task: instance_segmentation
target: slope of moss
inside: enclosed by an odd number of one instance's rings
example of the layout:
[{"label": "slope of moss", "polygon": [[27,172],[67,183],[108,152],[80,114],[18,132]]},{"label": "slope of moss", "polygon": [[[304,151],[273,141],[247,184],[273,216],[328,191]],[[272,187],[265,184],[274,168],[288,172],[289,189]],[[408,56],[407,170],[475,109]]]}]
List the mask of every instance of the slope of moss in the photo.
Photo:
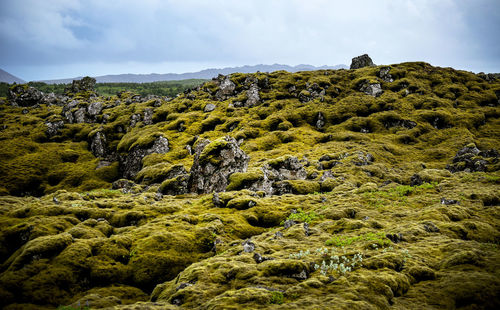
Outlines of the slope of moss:
[{"label": "slope of moss", "polygon": [[[160,98],[144,99],[129,92],[104,98],[88,93],[76,94],[61,105],[40,104],[29,107],[12,106],[8,100],[1,104],[0,154],[0,303],[3,309],[51,309],[61,306],[126,309],[128,304],[147,309],[315,308],[410,309],[499,308],[500,176],[498,155],[500,131],[499,80],[484,80],[473,73],[435,67],[425,63],[406,63],[351,70],[323,70],[315,72],[235,74],[208,82],[167,102]],[[204,138],[214,142],[200,154],[205,162],[214,161],[211,155],[227,135],[235,138],[250,159],[247,171],[231,174],[225,193],[197,195],[178,190],[193,162],[195,149]],[[301,179],[277,179],[273,184],[274,196],[260,189],[258,185],[268,181],[270,169],[278,169],[293,157],[301,167]],[[122,178],[125,158],[142,149],[139,171],[124,189],[111,189],[113,182]],[[169,140],[167,153],[148,152],[159,136]],[[379,84],[383,92],[376,96],[364,93],[362,85]],[[97,133],[105,137],[103,154],[95,156]],[[252,97],[257,86],[259,99]],[[100,104],[103,111],[91,112]],[[223,82],[232,87],[223,91]]]}]

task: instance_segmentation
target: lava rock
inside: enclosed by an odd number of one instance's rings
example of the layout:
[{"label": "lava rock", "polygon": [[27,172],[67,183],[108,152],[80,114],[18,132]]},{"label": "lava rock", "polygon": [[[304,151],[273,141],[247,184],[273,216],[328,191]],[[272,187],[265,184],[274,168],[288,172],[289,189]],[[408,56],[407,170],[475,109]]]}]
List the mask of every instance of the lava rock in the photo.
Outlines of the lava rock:
[{"label": "lava rock", "polygon": [[88,77],[85,77],[80,80],[73,80],[71,85],[65,89],[66,94],[67,93],[75,93],[87,91],[91,91],[91,92],[95,91],[95,87],[96,81],[95,79],[87,76]]},{"label": "lava rock", "polygon": [[94,155],[96,157],[104,157],[107,153],[106,139],[105,134],[100,131],[99,131],[91,138],[90,147],[91,151]]},{"label": "lava rock", "polygon": [[410,179],[410,186],[418,186],[423,184],[423,181],[420,175],[416,174],[414,174]]},{"label": "lava rock", "polygon": [[374,83],[370,84],[369,82],[365,82],[361,84],[359,90],[370,96],[376,97],[380,96],[383,92],[383,91],[380,84],[378,83]]},{"label": "lava rock", "polygon": [[390,67],[386,67],[384,68],[383,68],[379,71],[378,76],[384,80],[384,81],[389,82],[393,82],[394,80],[391,74],[389,73],[391,69]]},{"label": "lava rock", "polygon": [[47,127],[46,134],[47,132],[48,137],[52,137],[58,134],[60,129],[64,127],[64,123],[61,119],[61,121],[51,122],[46,122],[45,124]]},{"label": "lava rock", "polygon": [[143,117],[143,121],[144,125],[149,125],[153,124],[153,109],[149,108],[147,108],[144,110]]},{"label": "lava rock", "polygon": [[219,75],[217,79],[219,83],[219,89],[216,93],[215,96],[217,100],[222,101],[233,95],[236,87],[235,83],[230,80],[229,76],[227,76]]},{"label": "lava rock", "polygon": [[229,183],[229,176],[235,172],[245,172],[248,166],[249,158],[240,148],[237,142],[234,138],[228,136],[221,139],[211,142],[207,140],[199,142],[195,149],[195,155],[189,179],[189,186],[190,192],[201,194],[224,191]]},{"label": "lava rock", "polygon": [[168,141],[164,136],[159,136],[154,142],[150,148],[145,148],[141,146],[136,146],[131,149],[128,154],[121,159],[120,164],[120,169],[124,178],[129,179],[133,179],[142,168],[142,159],[146,156],[154,153],[163,154],[169,151]]},{"label": "lava rock", "polygon": [[351,61],[350,69],[356,69],[370,66],[374,66],[374,64],[372,60],[367,54],[363,54],[363,55],[352,58],[352,63]]},{"label": "lava rock", "polygon": [[35,88],[24,84],[14,86],[9,89],[8,98],[13,106],[18,106],[25,107],[32,106],[36,105],[40,103],[43,97],[43,93]]},{"label": "lava rock", "polygon": [[246,93],[247,95],[247,99],[245,103],[245,106],[250,107],[254,106],[260,103],[260,99],[259,90],[258,86],[256,84],[252,84]]},{"label": "lava rock", "polygon": [[211,103],[207,104],[204,108],[204,112],[211,112],[215,110],[216,107],[217,106]]},{"label": "lava rock", "polygon": [[243,251],[249,253],[253,252],[255,249],[255,244],[250,241],[250,239],[248,239],[242,243],[243,247]]},{"label": "lava rock", "polygon": [[459,202],[460,201],[451,199],[447,199],[443,197],[441,199],[441,204],[446,205],[460,204],[459,203]]},{"label": "lava rock", "polygon": [[318,112],[316,119],[317,119],[316,122],[316,128],[319,130],[323,128],[325,124],[325,118],[321,112]]}]

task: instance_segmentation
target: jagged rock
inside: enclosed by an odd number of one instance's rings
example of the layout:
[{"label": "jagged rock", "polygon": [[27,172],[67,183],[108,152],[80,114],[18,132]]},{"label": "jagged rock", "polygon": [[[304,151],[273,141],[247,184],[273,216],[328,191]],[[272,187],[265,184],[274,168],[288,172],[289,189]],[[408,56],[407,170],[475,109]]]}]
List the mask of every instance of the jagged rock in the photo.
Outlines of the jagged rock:
[{"label": "jagged rock", "polygon": [[416,174],[414,174],[410,179],[410,186],[418,186],[423,184],[423,181],[420,175]]},{"label": "jagged rock", "polygon": [[250,241],[250,239],[248,239],[242,243],[243,247],[243,251],[249,253],[253,252],[255,249],[255,244]]},{"label": "jagged rock", "polygon": [[395,233],[393,234],[386,234],[386,237],[394,243],[398,243],[402,241],[404,241],[403,234],[399,233]]},{"label": "jagged rock", "polygon": [[228,136],[210,143],[208,140],[200,141],[195,148],[195,156],[190,175],[189,184],[189,190],[194,193],[198,194],[224,191],[228,184],[229,176],[235,172],[245,172],[248,164],[249,158],[239,147],[238,142],[233,138]]},{"label": "jagged rock", "polygon": [[32,106],[36,105],[40,103],[43,97],[43,93],[36,89],[25,84],[15,85],[9,89],[8,98],[13,106],[18,106],[25,107]]},{"label": "jagged rock", "polygon": [[418,123],[409,120],[401,119],[390,119],[383,122],[385,128],[390,129],[388,128],[398,127],[402,127],[407,129],[411,129],[415,127],[417,124]]},{"label": "jagged rock", "polygon": [[51,122],[47,122],[44,124],[48,127],[47,128],[46,132],[49,137],[52,137],[58,134],[59,130],[60,129],[64,127],[64,123],[61,119],[61,121]]},{"label": "jagged rock", "polygon": [[289,219],[287,220],[285,220],[283,226],[284,224],[284,228],[287,229],[296,224],[298,224],[294,221]]},{"label": "jagged rock", "polygon": [[319,130],[323,128],[325,124],[325,119],[322,113],[320,112],[319,111],[317,115],[316,128]]},{"label": "jagged rock", "polygon": [[143,121],[144,125],[149,125],[153,124],[153,109],[149,108],[146,108],[144,111]]},{"label": "jagged rock", "polygon": [[107,154],[106,139],[105,134],[100,131],[93,136],[92,136],[90,145],[91,151],[94,155],[96,157],[103,157]]},{"label": "jagged rock", "polygon": [[216,92],[215,97],[220,101],[222,101],[233,95],[235,90],[236,86],[230,79],[229,76],[227,76],[219,75],[217,79],[219,82],[219,90]]},{"label": "jagged rock", "polygon": [[245,103],[245,106],[250,107],[254,106],[260,103],[259,89],[258,86],[254,83],[255,84],[251,84],[250,88],[248,89],[246,93],[247,95],[247,99]]},{"label": "jagged rock", "polygon": [[91,102],[87,108],[87,113],[93,118],[100,114],[103,108],[103,106],[101,102]]},{"label": "jagged rock", "polygon": [[130,127],[135,127],[136,124],[141,121],[141,114],[133,114],[130,118]]},{"label": "jagged rock", "polygon": [[95,79],[87,76],[88,77],[85,77],[80,80],[73,80],[71,85],[65,89],[66,94],[67,93],[76,93],[86,91],[95,91],[95,87],[96,81]]},{"label": "jagged rock", "polygon": [[128,193],[136,184],[132,181],[125,179],[120,179],[118,180],[113,182],[112,185],[112,189],[117,190],[117,189],[121,189],[123,193]]},{"label": "jagged rock", "polygon": [[334,179],[335,177],[332,171],[331,170],[327,170],[326,172],[325,170],[319,180],[321,182],[323,182],[328,179]]},{"label": "jagged rock", "polygon": [[159,189],[159,192],[166,195],[173,195],[171,196],[186,194],[188,191],[189,174],[183,174],[178,176],[164,181],[161,185]]},{"label": "jagged rock", "polygon": [[211,112],[215,110],[216,107],[217,106],[211,103],[207,104],[204,108],[204,112]]},{"label": "jagged rock", "polygon": [[356,69],[370,66],[374,66],[374,64],[372,60],[367,54],[363,54],[363,55],[352,58],[352,63],[351,61],[350,69]]},{"label": "jagged rock", "polygon": [[380,96],[383,92],[383,91],[380,84],[379,83],[375,83],[371,84],[369,82],[365,81],[365,82],[361,84],[359,90],[370,96],[376,97]]},{"label": "jagged rock", "polygon": [[441,204],[446,205],[460,204],[458,200],[448,199],[447,199],[443,197],[441,199]]},{"label": "jagged rock", "polygon": [[391,74],[389,73],[391,69],[390,67],[386,67],[384,68],[383,68],[379,71],[378,76],[384,80],[384,81],[389,82],[393,82],[394,80]]},{"label": "jagged rock", "polygon": [[75,112],[74,113],[74,121],[77,123],[84,123],[88,122],[88,119],[86,113],[86,109],[82,107]]},{"label": "jagged rock", "polygon": [[49,105],[59,105],[63,103],[63,98],[60,96],[53,94],[55,93],[50,93],[48,94],[44,94],[42,98],[41,103]]},{"label": "jagged rock", "polygon": [[374,156],[369,153],[365,153],[361,151],[359,151],[356,153],[357,157],[352,163],[358,166],[362,166],[371,164],[374,160]]},{"label": "jagged rock", "polygon": [[310,234],[309,224],[306,222],[304,222],[303,225],[305,236],[309,236]]},{"label": "jagged rock", "polygon": [[427,222],[423,224],[424,228],[426,231],[431,233],[440,232],[440,229],[432,222]]},{"label": "jagged rock", "polygon": [[471,172],[475,172],[486,171],[489,164],[496,163],[498,162],[500,155],[496,149],[492,149],[485,151],[481,151],[473,144],[469,144],[463,148],[458,151],[456,155],[453,159],[453,163],[446,166],[446,169],[453,173],[460,171]]},{"label": "jagged rock", "polygon": [[169,151],[168,140],[162,136],[159,136],[154,142],[150,148],[145,148],[140,146],[136,146],[132,148],[126,156],[121,160],[120,165],[120,169],[124,178],[129,179],[135,178],[136,174],[141,170],[142,166],[142,159],[146,156],[154,153],[163,154]]}]

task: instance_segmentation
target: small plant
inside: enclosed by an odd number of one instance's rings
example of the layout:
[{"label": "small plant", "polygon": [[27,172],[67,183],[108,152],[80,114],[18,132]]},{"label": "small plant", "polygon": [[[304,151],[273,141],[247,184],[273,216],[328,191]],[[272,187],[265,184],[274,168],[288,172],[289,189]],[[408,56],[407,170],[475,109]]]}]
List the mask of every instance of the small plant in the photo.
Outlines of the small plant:
[{"label": "small plant", "polygon": [[289,256],[290,259],[301,259],[309,255],[310,255],[310,251],[308,250],[305,251],[305,252],[301,250],[299,253],[291,254]]},{"label": "small plant", "polygon": [[271,294],[271,299],[270,303],[273,304],[283,304],[284,300],[284,296],[282,292],[278,291],[273,291]]},{"label": "small plant", "polygon": [[346,273],[351,272],[355,268],[361,266],[363,258],[361,253],[357,253],[350,259],[345,256],[338,257],[337,255],[333,255],[328,259],[322,261],[321,265],[317,264],[314,265],[314,269],[317,270],[319,269],[321,274],[325,276],[330,273],[335,272],[341,275],[345,275]]},{"label": "small plant", "polygon": [[307,212],[307,213],[302,210],[303,209],[298,209],[296,213],[293,213],[289,215],[287,219],[290,220],[301,222],[309,223],[318,218],[318,215],[313,211]]}]

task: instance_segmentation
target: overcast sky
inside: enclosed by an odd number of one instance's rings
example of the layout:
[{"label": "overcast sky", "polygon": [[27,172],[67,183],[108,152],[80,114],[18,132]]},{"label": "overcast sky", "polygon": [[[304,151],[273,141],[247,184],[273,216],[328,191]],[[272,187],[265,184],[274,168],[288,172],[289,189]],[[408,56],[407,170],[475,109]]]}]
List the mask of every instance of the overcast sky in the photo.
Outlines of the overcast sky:
[{"label": "overcast sky", "polygon": [[0,68],[26,80],[32,80],[128,73],[181,73],[216,67],[277,63],[293,65],[300,64],[325,65],[350,64],[351,58],[367,52],[377,64],[388,64],[409,61],[425,61],[437,66],[446,66],[473,71],[500,72],[500,0],[369,0],[365,1],[291,0],[179,0],[175,1],[147,0],[0,0]]}]

